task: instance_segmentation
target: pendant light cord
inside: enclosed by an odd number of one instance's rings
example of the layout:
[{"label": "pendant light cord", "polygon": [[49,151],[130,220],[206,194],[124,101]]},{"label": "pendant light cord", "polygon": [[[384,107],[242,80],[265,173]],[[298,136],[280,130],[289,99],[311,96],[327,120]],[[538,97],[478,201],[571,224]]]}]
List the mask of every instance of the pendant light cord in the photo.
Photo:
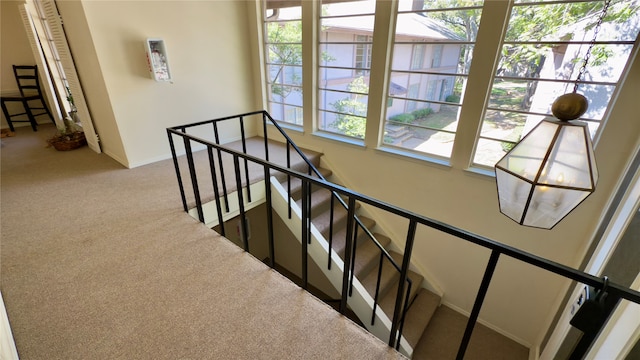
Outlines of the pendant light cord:
[{"label": "pendant light cord", "polygon": [[609,7],[611,3],[611,0],[605,0],[604,5],[602,11],[594,28],[594,32],[593,37],[587,50],[584,59],[583,63],[579,71],[574,87],[573,92],[576,93],[580,82],[582,77],[586,71],[586,68],[591,55],[592,48],[593,48],[596,42],[596,39],[602,23],[605,17]]}]

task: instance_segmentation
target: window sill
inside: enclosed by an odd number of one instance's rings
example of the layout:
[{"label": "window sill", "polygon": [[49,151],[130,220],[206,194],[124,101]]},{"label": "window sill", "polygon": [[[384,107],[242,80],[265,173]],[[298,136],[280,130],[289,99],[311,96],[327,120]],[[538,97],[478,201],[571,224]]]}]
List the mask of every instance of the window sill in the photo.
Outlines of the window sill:
[{"label": "window sill", "polygon": [[449,159],[440,158],[426,154],[420,154],[392,147],[382,146],[376,149],[376,150],[386,154],[389,154],[402,157],[402,158],[407,159],[417,160],[421,162],[425,162],[439,166],[447,168],[451,168],[451,165]]},{"label": "window sill", "polygon": [[479,167],[475,166],[477,167],[470,167],[464,170],[472,174],[476,174],[488,177],[495,178],[495,171],[493,168],[483,167]]},{"label": "window sill", "polygon": [[[298,132],[302,134],[304,134],[304,130],[302,126],[279,121],[278,120],[277,125],[284,130],[289,130]],[[268,127],[269,126],[274,126],[272,122],[267,122]]]},{"label": "window sill", "polygon": [[333,141],[338,142],[342,144],[347,144],[356,146],[364,148],[365,146],[364,140],[352,138],[331,133],[326,132],[316,131],[313,135],[321,138]]}]

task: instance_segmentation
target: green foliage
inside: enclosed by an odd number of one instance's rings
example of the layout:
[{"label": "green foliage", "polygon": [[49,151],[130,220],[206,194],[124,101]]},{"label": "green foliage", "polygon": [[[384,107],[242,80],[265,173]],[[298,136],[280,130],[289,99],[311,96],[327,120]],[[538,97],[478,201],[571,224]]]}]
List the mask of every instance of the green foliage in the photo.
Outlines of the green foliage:
[{"label": "green foliage", "polygon": [[[268,40],[269,59],[269,63],[278,67],[278,71],[272,75],[271,84],[271,92],[276,95],[286,97],[293,91],[299,92],[301,91],[299,87],[284,85],[282,80],[283,72],[287,66],[297,65],[298,66],[302,64],[302,21],[291,21],[289,22],[274,22],[268,23],[266,28]],[[300,84],[303,80],[295,73],[288,76],[287,84]],[[328,62],[335,61],[335,58],[323,51],[321,57],[324,62]]]},{"label": "green foliage", "polygon": [[366,127],[366,118],[367,104],[360,99],[368,94],[368,86],[365,82],[362,76],[355,79],[349,84],[348,89],[353,95],[337,101],[331,104],[335,111],[339,113],[335,122],[331,124],[343,134],[359,138],[364,138]]},{"label": "green foliage", "polygon": [[300,45],[294,45],[302,43],[302,38],[301,21],[278,23],[275,22],[267,24],[267,29],[269,48],[269,62],[277,64],[302,64],[302,49]]},{"label": "green foliage", "polygon": [[[424,0],[424,9],[454,9],[459,8],[459,10],[437,11],[429,13],[429,17],[442,22],[452,31],[460,37],[470,42],[474,42],[478,31],[482,10],[481,8],[473,8],[477,6],[477,2],[472,0]],[[460,56],[460,66],[464,69],[469,69],[471,58],[471,47],[462,46]]]},{"label": "green foliage", "polygon": [[335,122],[332,126],[336,127],[342,134],[349,136],[363,139],[365,134],[366,128],[366,118],[350,115],[341,115],[339,120]]},{"label": "green foliage", "polygon": [[390,121],[402,123],[410,123],[414,121],[416,117],[412,114],[410,113],[402,113],[389,117]]},{"label": "green foliage", "polygon": [[411,116],[412,114],[416,119],[425,118],[432,113],[433,113],[433,110],[430,108],[423,108],[421,109],[415,110],[411,112]]},{"label": "green foliage", "polygon": [[515,147],[516,143],[505,142],[501,142],[500,144],[502,148],[502,150],[506,153],[508,152]]},{"label": "green foliage", "polygon": [[75,105],[73,97],[70,90],[68,86],[65,86],[67,94],[66,100],[68,101],[73,108],[75,108]]},{"label": "green foliage", "polygon": [[[289,65],[298,65],[302,64],[302,47],[297,43],[301,43],[301,37],[302,33],[301,28],[301,21],[279,23],[275,22],[267,24],[268,45],[269,53],[269,62],[274,66],[278,66],[278,71],[274,74],[271,80],[272,85],[271,89],[272,93],[284,97],[288,96],[293,91],[300,91],[298,87],[283,85],[281,80],[285,67]],[[288,83],[298,83],[302,80],[294,73]]]},{"label": "green foliage", "polygon": [[[566,30],[575,28],[574,24],[585,24],[582,29],[576,29],[576,33],[591,30],[596,24],[603,7],[603,1],[586,2],[580,1],[571,2],[542,4],[534,2],[530,5],[514,6],[505,40],[514,41],[525,39],[533,42],[551,38],[558,38],[567,41],[579,34]],[[428,16],[443,22],[452,31],[470,41],[474,41],[480,21],[481,9],[470,8],[478,4],[470,0],[425,0],[423,8],[428,9],[460,9],[430,12]],[[503,57],[500,63],[500,74],[511,76],[538,78],[545,60],[545,55],[549,50],[547,46],[517,44],[504,46],[502,50]],[[623,23],[640,10],[640,3],[631,1],[619,1],[610,7],[603,23]],[[602,46],[597,45],[592,48],[589,66],[603,65],[614,53]],[[532,81],[527,86],[527,94],[520,105],[528,109],[530,98],[535,92],[536,83]],[[461,66],[468,69],[471,59],[467,50],[463,49],[460,62]]]},{"label": "green foliage", "polygon": [[454,103],[458,103],[459,105],[461,98],[460,96],[461,95],[453,93],[455,94],[448,95],[445,99],[446,102]]}]

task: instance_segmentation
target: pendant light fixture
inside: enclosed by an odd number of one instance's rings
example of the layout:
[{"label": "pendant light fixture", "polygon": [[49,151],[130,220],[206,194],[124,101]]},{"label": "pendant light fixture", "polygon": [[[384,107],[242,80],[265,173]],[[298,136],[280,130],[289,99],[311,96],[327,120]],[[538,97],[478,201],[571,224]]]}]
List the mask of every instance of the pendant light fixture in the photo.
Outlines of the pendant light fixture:
[{"label": "pendant light fixture", "polygon": [[546,229],[551,229],[595,190],[598,176],[591,138],[586,123],[572,120],[576,119],[585,113],[588,107],[588,100],[582,95],[577,93],[578,85],[584,73],[600,27],[611,1],[606,0],[602,12],[594,29],[594,35],[586,54],[575,83],[573,92],[562,95],[556,99],[552,105],[551,110],[556,119],[547,116],[495,165],[496,179],[500,210],[505,215],[522,225]]}]

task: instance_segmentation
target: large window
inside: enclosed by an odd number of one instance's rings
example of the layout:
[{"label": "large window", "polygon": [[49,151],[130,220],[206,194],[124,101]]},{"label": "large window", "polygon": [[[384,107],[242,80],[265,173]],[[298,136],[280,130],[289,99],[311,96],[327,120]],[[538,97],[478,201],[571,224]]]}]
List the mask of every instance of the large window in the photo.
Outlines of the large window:
[{"label": "large window", "polygon": [[[408,0],[400,0],[396,20],[395,37],[387,97],[394,99],[393,105],[387,109],[383,144],[416,152],[445,157],[451,155],[458,122],[461,95],[465,86],[482,9],[482,1],[472,1],[444,0],[419,2]],[[446,84],[456,84],[452,88]]]},{"label": "large window", "polygon": [[[575,83],[594,35],[605,1],[537,2],[519,0],[515,3],[512,9],[497,71],[494,78],[489,100],[483,119],[481,133],[474,153],[474,164],[492,166],[530,130],[546,116],[551,116],[551,105],[558,96],[573,91]],[[611,2],[607,15],[600,27],[586,69],[579,82],[577,92],[586,96],[589,101],[589,109],[580,119],[587,122],[593,137],[600,125],[638,34],[640,17],[638,11],[639,1],[618,0]]]},{"label": "large window", "polygon": [[300,1],[279,2],[275,1],[265,1],[264,33],[268,103],[269,113],[277,120],[296,125],[302,125],[303,98],[302,67],[302,26]]},{"label": "large window", "polygon": [[320,63],[318,71],[318,130],[360,139],[364,139],[366,122],[369,87],[375,6],[375,1],[366,1],[359,0],[343,2],[328,1],[322,4],[320,19],[319,44]]},{"label": "large window", "polygon": [[[592,135],[596,136],[636,43],[640,26],[640,0],[611,0],[607,15],[600,27],[596,27],[605,0],[423,0],[376,1],[372,0],[326,0],[322,2],[265,0],[265,42],[268,53],[267,60],[269,109],[277,119],[294,124],[302,124],[302,108],[306,110],[304,119],[306,128],[333,138],[461,168],[473,167],[488,170],[541,119],[549,115],[551,105],[558,96],[573,90],[587,51],[591,47],[589,62],[579,81],[577,92],[586,95],[590,107],[581,120],[588,122]],[[316,87],[304,86],[310,104],[302,104],[302,66],[308,79],[313,79]],[[302,44],[302,28],[312,42]],[[591,41],[597,28],[596,43]]]}]

